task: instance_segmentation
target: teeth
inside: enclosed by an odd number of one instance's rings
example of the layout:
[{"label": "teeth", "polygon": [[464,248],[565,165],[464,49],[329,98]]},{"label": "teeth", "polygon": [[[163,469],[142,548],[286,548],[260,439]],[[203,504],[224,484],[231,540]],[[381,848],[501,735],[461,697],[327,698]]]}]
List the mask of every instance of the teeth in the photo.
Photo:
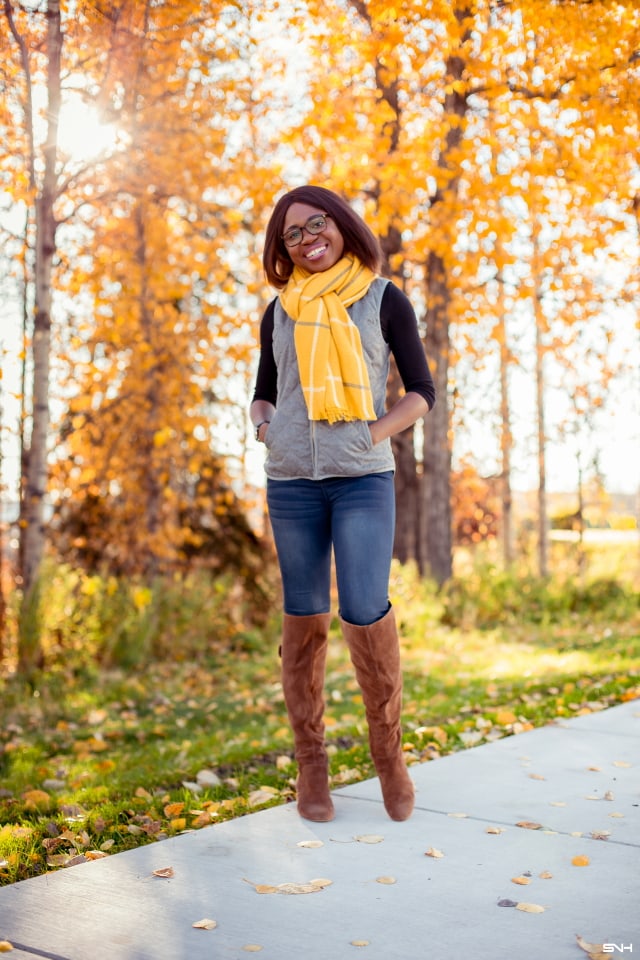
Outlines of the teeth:
[{"label": "teeth", "polygon": [[306,254],[306,259],[314,259],[318,256],[322,254],[326,250],[326,246],[321,246],[323,247],[316,248]]}]

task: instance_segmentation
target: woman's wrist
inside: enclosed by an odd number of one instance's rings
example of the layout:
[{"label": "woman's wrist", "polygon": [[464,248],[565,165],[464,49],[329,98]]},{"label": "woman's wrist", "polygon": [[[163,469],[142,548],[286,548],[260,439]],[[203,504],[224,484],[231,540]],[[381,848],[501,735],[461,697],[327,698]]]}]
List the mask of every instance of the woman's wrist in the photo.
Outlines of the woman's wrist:
[{"label": "woman's wrist", "polygon": [[268,427],[271,421],[266,419],[261,421],[256,425],[255,432],[255,436],[256,440],[260,442],[264,442],[265,437]]}]

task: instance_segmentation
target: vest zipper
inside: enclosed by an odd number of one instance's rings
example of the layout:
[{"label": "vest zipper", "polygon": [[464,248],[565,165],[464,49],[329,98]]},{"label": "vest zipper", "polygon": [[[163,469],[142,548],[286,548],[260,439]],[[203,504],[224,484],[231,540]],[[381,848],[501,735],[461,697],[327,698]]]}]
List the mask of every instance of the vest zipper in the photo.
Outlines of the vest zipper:
[{"label": "vest zipper", "polygon": [[316,421],[310,421],[310,434],[311,446],[312,468],[312,474],[314,479],[317,479],[318,469],[317,439],[316,434]]}]

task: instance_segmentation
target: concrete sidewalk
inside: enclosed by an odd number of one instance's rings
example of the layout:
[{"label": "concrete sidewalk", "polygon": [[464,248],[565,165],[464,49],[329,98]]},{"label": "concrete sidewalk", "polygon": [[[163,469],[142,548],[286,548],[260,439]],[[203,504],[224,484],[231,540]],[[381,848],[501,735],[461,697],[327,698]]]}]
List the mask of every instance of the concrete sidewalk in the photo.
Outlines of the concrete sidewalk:
[{"label": "concrete sidewalk", "polygon": [[[358,955],[369,960],[581,960],[588,956],[577,944],[576,933],[591,943],[608,944],[605,955],[640,956],[640,700],[485,745],[410,768],[417,790],[417,810],[407,823],[393,823],[384,813],[377,779],[335,790],[336,820],[325,825],[302,821],[291,803],[121,854],[0,889],[0,936],[15,945],[10,957],[61,960],[239,960],[254,951],[266,960],[347,960]],[[304,884],[321,877],[332,883],[308,894],[269,892],[281,884]],[[192,924],[205,918],[217,921],[215,929],[195,929]],[[173,868],[170,880],[152,876],[155,869]],[[534,913],[515,907],[516,902],[545,909]]]}]

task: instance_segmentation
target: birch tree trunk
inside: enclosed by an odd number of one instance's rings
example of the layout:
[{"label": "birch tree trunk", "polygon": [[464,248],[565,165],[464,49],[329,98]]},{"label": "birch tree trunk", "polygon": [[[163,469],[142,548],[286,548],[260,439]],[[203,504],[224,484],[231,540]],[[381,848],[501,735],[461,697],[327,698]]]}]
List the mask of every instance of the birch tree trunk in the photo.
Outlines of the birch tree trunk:
[{"label": "birch tree trunk", "polygon": [[499,341],[500,357],[500,433],[501,467],[500,477],[501,483],[501,531],[503,563],[506,570],[513,564],[513,538],[511,472],[511,458],[513,443],[508,385],[508,374],[511,357],[507,336],[503,282],[498,280],[498,311],[496,335]]},{"label": "birch tree trunk", "polygon": [[535,331],[535,374],[536,396],[537,446],[538,472],[538,572],[541,577],[548,576],[548,530],[546,472],[546,428],[544,395],[545,389],[544,366],[545,350],[543,336],[547,326],[542,308],[541,289],[541,266],[539,260],[539,243],[538,232],[539,226],[535,213],[532,220],[533,242],[533,296]]},{"label": "birch tree trunk", "polygon": [[39,577],[46,539],[45,499],[47,484],[47,443],[49,427],[49,384],[51,333],[51,283],[52,267],[56,246],[56,223],[53,210],[57,187],[56,168],[59,112],[60,108],[62,32],[59,0],[49,0],[46,13],[47,27],[46,45],[47,63],[47,132],[43,155],[42,186],[36,200],[35,262],[35,309],[32,348],[33,377],[31,434],[27,462],[27,474],[24,486],[23,567],[23,605],[21,614],[19,648],[19,670],[28,672],[38,665],[41,655],[37,610]]}]

